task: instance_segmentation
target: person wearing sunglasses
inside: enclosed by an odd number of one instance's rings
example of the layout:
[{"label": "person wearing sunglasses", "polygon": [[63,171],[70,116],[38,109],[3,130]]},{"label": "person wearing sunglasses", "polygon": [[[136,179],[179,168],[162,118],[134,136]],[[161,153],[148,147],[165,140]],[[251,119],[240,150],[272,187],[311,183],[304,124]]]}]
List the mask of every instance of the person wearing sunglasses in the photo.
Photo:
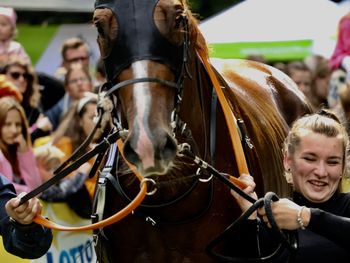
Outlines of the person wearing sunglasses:
[{"label": "person wearing sunglasses", "polygon": [[7,79],[15,85],[21,93],[23,97],[21,104],[25,112],[30,129],[31,139],[33,141],[38,138],[43,136],[48,135],[52,128],[52,126],[48,118],[43,115],[40,104],[40,98],[41,96],[38,83],[37,77],[34,70],[32,66],[23,62],[23,61],[16,58],[8,60],[0,71],[0,73],[6,75]]},{"label": "person wearing sunglasses", "polygon": [[59,80],[64,80],[65,75],[69,69],[73,64],[81,64],[88,69],[90,66],[90,53],[89,46],[84,41],[84,40],[78,37],[73,37],[65,40],[61,48],[61,59],[62,57],[61,67],[57,69],[56,73],[54,74],[56,78],[61,79]]}]

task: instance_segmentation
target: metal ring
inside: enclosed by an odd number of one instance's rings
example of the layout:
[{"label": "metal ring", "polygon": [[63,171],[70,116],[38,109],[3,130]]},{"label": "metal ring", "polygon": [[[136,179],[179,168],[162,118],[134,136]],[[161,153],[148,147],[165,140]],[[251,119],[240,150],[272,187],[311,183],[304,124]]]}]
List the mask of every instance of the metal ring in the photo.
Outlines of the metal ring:
[{"label": "metal ring", "polygon": [[210,176],[211,177],[205,178],[199,178],[198,180],[203,183],[206,183],[210,181],[211,179],[212,181],[213,175],[212,173]]},{"label": "metal ring", "polygon": [[151,192],[147,192],[146,195],[151,195],[155,194],[155,193],[157,190],[156,183],[153,179],[149,178],[144,178],[140,183],[140,188],[142,188],[143,184],[149,182],[152,184],[153,184],[153,190]]}]

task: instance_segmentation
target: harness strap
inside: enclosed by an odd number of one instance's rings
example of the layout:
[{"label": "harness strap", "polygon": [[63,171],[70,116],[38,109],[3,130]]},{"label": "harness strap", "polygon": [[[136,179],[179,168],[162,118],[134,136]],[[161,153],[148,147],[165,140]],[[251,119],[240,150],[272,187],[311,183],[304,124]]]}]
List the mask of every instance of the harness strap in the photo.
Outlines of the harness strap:
[{"label": "harness strap", "polygon": [[99,175],[98,182],[97,181],[96,191],[94,199],[94,204],[93,208],[95,212],[92,216],[93,221],[95,222],[99,221],[104,218],[103,217],[104,210],[105,206],[106,196],[106,187],[108,179],[107,179],[111,172],[113,167],[113,161],[116,154],[117,149],[116,144],[112,144],[109,151],[108,156],[108,158],[106,164]]},{"label": "harness strap", "polygon": [[214,89],[213,88],[212,95],[211,105],[210,120],[210,150],[212,163],[215,163],[216,143],[216,125],[217,119],[216,115],[217,101],[218,99]]},{"label": "harness strap", "polygon": [[[147,183],[142,183],[144,179],[137,170],[136,167],[131,164],[125,160],[128,165],[132,171],[140,181],[140,191],[133,201],[128,204],[124,209],[118,212],[110,217],[95,223],[88,225],[84,226],[76,227],[63,226],[48,220],[41,215],[37,215],[34,219],[34,222],[51,229],[59,230],[64,231],[83,231],[99,229],[112,224],[119,221],[131,213],[141,204],[147,193]],[[118,139],[117,144],[119,149],[123,149],[123,144],[121,140],[122,139]]]},{"label": "harness strap", "polygon": [[162,84],[169,87],[177,89],[178,87],[178,85],[174,82],[160,79],[156,78],[152,78],[144,77],[145,78],[130,79],[120,82],[117,84],[113,86],[107,91],[105,96],[108,96],[112,94],[117,90],[128,85],[145,82],[153,82]]},{"label": "harness strap", "polygon": [[19,206],[25,202],[41,193],[47,189],[51,186],[55,184],[72,172],[74,171],[84,163],[88,161],[97,154],[106,150],[113,143],[119,138],[119,131],[116,131],[110,135],[106,138],[99,144],[93,149],[76,160],[76,161],[66,168],[57,173],[51,178],[47,181],[30,192],[21,198]]},{"label": "harness strap", "polygon": [[[278,196],[272,192],[268,192],[264,197],[256,200],[250,208],[237,219],[228,227],[220,235],[210,242],[206,249],[209,254],[220,261],[231,262],[270,262],[274,258],[281,254],[286,247],[293,257],[298,249],[297,231],[286,231],[288,230],[281,231],[278,227],[273,217],[271,206],[272,202],[279,200]],[[275,251],[274,251],[269,255],[261,257],[251,258],[234,257],[222,255],[214,251],[214,249],[224,238],[233,234],[234,230],[238,229],[244,221],[248,220],[249,216],[259,208],[264,206],[266,213],[269,222],[272,228],[272,231],[275,232],[281,241]],[[261,221],[259,218],[256,220]]]},{"label": "harness strap", "polygon": [[[212,82],[219,100],[221,106],[224,113],[224,115],[229,132],[233,149],[234,154],[237,161],[238,169],[240,175],[244,173],[248,174],[249,172],[242,145],[236,124],[237,126],[237,121],[234,115],[229,106],[229,104],[222,90],[218,80],[213,70],[211,65],[210,65],[207,57],[202,50],[196,50]],[[239,185],[242,189],[247,187],[245,183],[241,182],[240,180],[233,176],[231,176],[230,179],[233,182]]]}]

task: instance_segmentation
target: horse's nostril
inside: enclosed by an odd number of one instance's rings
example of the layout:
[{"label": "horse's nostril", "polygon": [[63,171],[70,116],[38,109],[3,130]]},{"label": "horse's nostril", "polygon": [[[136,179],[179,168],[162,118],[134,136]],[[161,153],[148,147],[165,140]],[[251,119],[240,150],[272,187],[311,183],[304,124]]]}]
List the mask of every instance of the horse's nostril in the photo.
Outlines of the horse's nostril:
[{"label": "horse's nostril", "polygon": [[131,145],[130,141],[131,140],[127,139],[124,144],[124,146],[123,150],[125,158],[131,163],[135,165],[140,162],[140,159],[138,155],[135,151]]},{"label": "horse's nostril", "polygon": [[167,135],[166,142],[163,149],[162,154],[162,159],[167,160],[171,160],[175,157],[177,150],[177,145],[175,140],[169,135]]}]

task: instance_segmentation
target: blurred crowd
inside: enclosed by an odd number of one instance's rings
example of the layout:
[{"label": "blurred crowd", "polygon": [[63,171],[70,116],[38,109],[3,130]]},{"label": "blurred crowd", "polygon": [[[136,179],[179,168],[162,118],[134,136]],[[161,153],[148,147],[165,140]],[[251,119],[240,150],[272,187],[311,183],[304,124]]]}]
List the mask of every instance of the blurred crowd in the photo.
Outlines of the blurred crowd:
[{"label": "blurred crowd", "polygon": [[[0,169],[0,173],[4,174],[14,185],[17,193],[29,192],[51,178],[54,172],[85,140],[94,126],[94,119],[97,107],[97,92],[100,84],[105,82],[104,67],[100,60],[96,65],[91,65],[89,45],[77,36],[65,40],[61,47],[61,65],[53,76],[35,70],[30,58],[22,44],[16,41],[17,31],[16,27],[17,17],[15,10],[8,7],[0,7]],[[41,194],[40,198],[45,201],[52,202],[66,202],[75,213],[83,218],[90,218],[96,177],[89,178],[89,173],[94,160],[91,159],[58,183]],[[96,136],[84,151],[90,151],[101,135]]]}]

